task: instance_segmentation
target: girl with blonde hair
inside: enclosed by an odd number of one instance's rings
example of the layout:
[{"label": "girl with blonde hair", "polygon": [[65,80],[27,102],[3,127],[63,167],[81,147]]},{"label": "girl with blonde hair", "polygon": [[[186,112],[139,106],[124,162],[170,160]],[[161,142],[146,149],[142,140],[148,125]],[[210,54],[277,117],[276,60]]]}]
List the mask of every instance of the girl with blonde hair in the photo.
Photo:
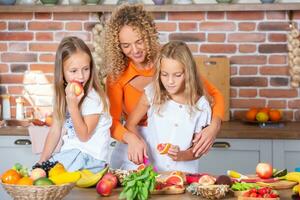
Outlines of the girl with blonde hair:
[{"label": "girl with blonde hair", "polygon": [[[193,142],[194,134],[199,134],[202,129],[210,124],[211,120],[211,109],[208,101],[204,94],[201,81],[198,76],[196,64],[188,47],[185,43],[178,41],[172,41],[163,46],[155,64],[156,70],[153,83],[149,84],[145,89],[143,94],[134,110],[129,116],[126,123],[127,129],[135,134],[140,135],[138,125],[139,122],[146,113],[148,117],[148,128],[147,132],[152,134],[152,140],[148,142],[149,155],[151,155],[151,162],[157,167],[159,171],[174,171],[172,170],[186,171],[194,173],[198,172],[199,166],[199,162],[192,154],[188,154],[181,150],[186,150],[193,146]],[[160,144],[171,144],[170,149],[166,152],[168,156],[160,154],[155,148]]]},{"label": "girl with blonde hair", "polygon": [[[82,40],[76,37],[66,37],[61,42],[58,47],[55,60],[54,85],[55,91],[54,104],[53,123],[48,134],[43,151],[40,158],[39,163],[45,162],[49,159],[52,161],[57,161],[63,164],[67,170],[72,171],[87,169],[96,172],[102,169],[108,163],[108,151],[110,136],[110,127],[112,122],[105,93],[101,87],[97,75],[98,74],[89,48]],[[52,155],[61,137],[63,131],[66,133],[62,136],[63,144],[59,153]],[[76,94],[74,82],[77,82],[83,90],[80,94]]]}]

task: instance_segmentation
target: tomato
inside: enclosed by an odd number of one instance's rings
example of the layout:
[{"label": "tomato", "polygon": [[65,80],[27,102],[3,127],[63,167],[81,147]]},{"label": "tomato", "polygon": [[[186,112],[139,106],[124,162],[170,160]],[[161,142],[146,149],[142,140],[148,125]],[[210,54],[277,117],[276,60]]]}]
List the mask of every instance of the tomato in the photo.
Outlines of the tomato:
[{"label": "tomato", "polygon": [[256,168],[256,174],[261,178],[266,179],[272,177],[272,175],[273,169],[271,165],[267,163],[259,163]]},{"label": "tomato", "polygon": [[21,176],[16,170],[10,169],[6,171],[6,173],[5,171],[1,177],[1,179],[3,183],[12,184],[16,184],[19,180],[20,178],[21,180]]}]

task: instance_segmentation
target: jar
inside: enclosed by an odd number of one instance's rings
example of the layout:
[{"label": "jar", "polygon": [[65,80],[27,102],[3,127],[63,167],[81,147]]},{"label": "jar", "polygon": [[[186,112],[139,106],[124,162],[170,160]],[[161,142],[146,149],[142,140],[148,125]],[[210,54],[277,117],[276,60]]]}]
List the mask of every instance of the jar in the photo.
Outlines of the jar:
[{"label": "jar", "polygon": [[3,115],[2,117],[4,120],[11,119],[10,103],[10,96],[8,95],[4,95],[0,96],[2,97],[2,115]]},{"label": "jar", "polygon": [[22,97],[20,97],[16,99],[16,119],[19,120],[23,120],[24,118],[24,99],[23,101]]}]

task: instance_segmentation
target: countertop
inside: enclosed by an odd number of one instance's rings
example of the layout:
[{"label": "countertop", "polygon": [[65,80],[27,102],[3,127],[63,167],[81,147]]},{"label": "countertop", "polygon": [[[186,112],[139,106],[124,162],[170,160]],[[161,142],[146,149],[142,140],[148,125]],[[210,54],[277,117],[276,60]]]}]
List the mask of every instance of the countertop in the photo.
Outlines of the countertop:
[{"label": "countertop", "polygon": [[[229,121],[222,124],[221,130],[217,137],[219,138],[242,139],[300,139],[300,122],[289,122],[277,124],[272,124],[269,126],[261,128],[258,124],[247,123],[239,121]],[[0,136],[28,136],[28,127],[15,127],[9,126],[0,128]]]},{"label": "countertop", "polygon": [[[112,194],[108,197],[103,198],[98,194],[97,193],[95,188],[81,189],[83,188],[74,188],[71,192],[71,193],[67,195],[64,199],[65,200],[83,200],[81,199],[89,200],[96,200],[100,199],[111,200],[117,200],[119,194],[121,190],[120,188],[114,190]],[[154,199],[165,200],[172,200],[176,199],[181,200],[199,200],[204,199],[194,195],[188,192],[183,193],[185,194],[175,195],[151,195],[151,199],[156,200]],[[280,194],[280,200],[291,200],[292,190],[293,189],[288,189],[286,190],[278,190]],[[227,195],[226,198],[222,198],[225,200],[235,200],[238,198]]]}]

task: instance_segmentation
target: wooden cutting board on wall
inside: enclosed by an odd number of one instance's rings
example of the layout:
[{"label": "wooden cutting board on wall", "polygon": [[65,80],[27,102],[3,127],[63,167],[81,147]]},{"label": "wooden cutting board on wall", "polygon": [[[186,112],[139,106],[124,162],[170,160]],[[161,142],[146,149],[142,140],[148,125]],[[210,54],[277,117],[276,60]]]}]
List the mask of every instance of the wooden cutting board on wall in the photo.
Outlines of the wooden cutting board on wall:
[{"label": "wooden cutting board on wall", "polygon": [[200,70],[200,74],[201,74],[205,77],[218,88],[223,95],[225,100],[225,115],[224,120],[229,122],[230,118],[230,113],[229,109],[230,103],[230,62],[228,58],[224,57],[215,57],[209,58],[198,56],[194,56],[198,69]]}]

